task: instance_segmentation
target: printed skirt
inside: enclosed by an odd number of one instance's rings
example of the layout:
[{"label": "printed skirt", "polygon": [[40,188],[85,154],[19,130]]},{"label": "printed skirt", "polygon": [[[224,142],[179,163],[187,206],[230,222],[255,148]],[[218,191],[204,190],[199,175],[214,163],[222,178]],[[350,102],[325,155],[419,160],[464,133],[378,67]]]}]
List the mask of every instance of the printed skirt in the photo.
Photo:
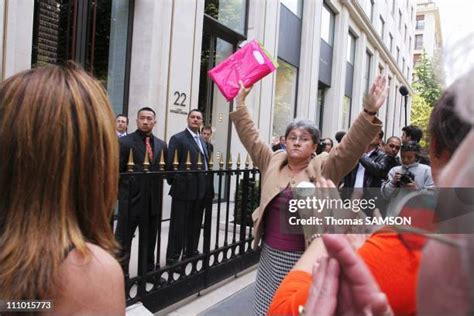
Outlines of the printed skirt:
[{"label": "printed skirt", "polygon": [[257,274],[255,290],[254,315],[266,315],[275,293],[283,279],[302,255],[304,251],[283,251],[272,248],[264,242],[263,243]]}]

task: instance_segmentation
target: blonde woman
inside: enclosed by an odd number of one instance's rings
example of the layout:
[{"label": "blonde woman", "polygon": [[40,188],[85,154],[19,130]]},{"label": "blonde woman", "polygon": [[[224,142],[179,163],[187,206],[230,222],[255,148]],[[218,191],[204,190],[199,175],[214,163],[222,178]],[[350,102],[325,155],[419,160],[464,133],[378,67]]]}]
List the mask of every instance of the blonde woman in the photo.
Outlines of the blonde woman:
[{"label": "blonde woman", "polygon": [[52,309],[44,311],[62,315],[125,315],[125,298],[123,276],[120,266],[113,256],[117,249],[109,223],[117,191],[118,163],[118,145],[113,125],[114,119],[106,94],[100,83],[71,63],[64,67],[52,66],[30,70],[17,74],[1,83],[0,91],[0,300],[9,301],[23,299],[52,301]]}]

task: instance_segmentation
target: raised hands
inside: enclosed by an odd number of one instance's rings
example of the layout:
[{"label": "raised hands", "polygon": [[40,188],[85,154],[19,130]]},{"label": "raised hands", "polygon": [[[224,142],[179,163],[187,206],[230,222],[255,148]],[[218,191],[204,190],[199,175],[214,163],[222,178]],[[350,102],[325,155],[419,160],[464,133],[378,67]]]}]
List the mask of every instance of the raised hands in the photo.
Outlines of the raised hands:
[{"label": "raised hands", "polygon": [[362,315],[387,316],[393,314],[388,303],[386,296],[379,288],[375,280],[365,264],[359,256],[355,253],[348,240],[342,235],[323,235],[323,239],[329,258],[321,258],[319,262],[315,266],[313,272],[313,284],[305,308],[305,314],[310,315]]},{"label": "raised hands", "polygon": [[240,87],[239,93],[236,97],[235,100],[237,104],[237,107],[243,106],[245,104],[245,100],[247,96],[250,92],[252,88],[253,87],[245,88],[245,87],[242,81],[239,81]]},{"label": "raised hands", "polygon": [[367,96],[363,105],[365,110],[375,113],[378,112],[381,107],[384,103],[386,98],[386,77],[379,75],[374,82]]}]

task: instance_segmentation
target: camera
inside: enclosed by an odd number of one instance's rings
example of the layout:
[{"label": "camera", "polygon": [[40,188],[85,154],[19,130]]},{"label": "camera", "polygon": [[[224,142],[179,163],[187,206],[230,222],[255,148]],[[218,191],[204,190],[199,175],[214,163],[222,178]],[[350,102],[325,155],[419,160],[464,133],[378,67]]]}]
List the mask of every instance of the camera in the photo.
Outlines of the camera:
[{"label": "camera", "polygon": [[412,182],[414,182],[415,176],[413,173],[407,170],[405,173],[401,174],[400,181],[399,180],[399,185],[404,185],[408,184]]}]

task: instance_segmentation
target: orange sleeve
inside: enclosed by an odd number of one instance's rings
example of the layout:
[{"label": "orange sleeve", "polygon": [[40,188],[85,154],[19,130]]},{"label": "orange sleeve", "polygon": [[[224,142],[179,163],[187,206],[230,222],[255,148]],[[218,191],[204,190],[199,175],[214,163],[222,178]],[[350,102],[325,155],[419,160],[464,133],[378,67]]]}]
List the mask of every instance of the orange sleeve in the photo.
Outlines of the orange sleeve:
[{"label": "orange sleeve", "polygon": [[277,290],[267,313],[267,315],[298,315],[298,307],[305,304],[308,297],[309,290],[312,282],[312,274],[299,270],[294,270],[289,272],[282,282]]},{"label": "orange sleeve", "polygon": [[385,293],[395,315],[416,315],[416,291],[418,271],[420,262],[420,251],[416,251],[408,250],[404,245],[397,234],[391,233],[382,233],[371,236],[357,252],[361,256],[376,280],[381,290]]}]

